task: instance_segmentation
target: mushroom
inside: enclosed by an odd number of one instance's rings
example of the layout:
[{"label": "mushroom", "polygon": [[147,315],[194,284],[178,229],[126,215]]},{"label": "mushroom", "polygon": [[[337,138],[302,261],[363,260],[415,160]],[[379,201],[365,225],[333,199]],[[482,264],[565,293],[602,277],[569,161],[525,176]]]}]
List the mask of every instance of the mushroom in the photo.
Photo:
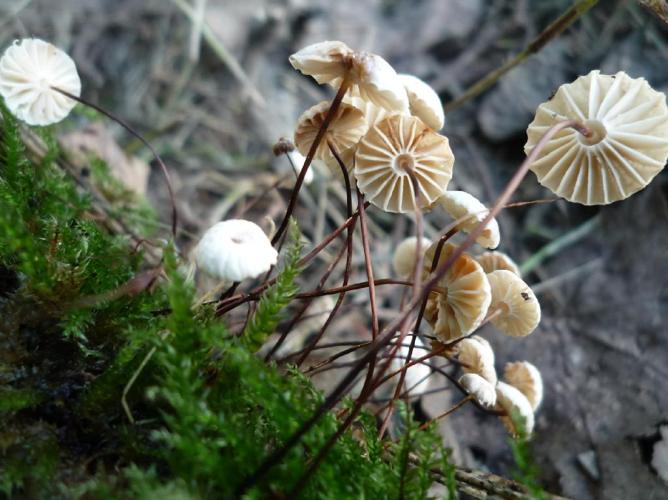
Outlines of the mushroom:
[{"label": "mushroom", "polygon": [[522,424],[524,432],[528,435],[532,433],[535,422],[533,409],[527,398],[516,388],[506,383],[500,381],[496,386],[496,397],[497,401],[496,406],[497,409],[505,412],[506,416],[500,417],[504,425],[512,435],[516,436],[520,434],[511,416],[518,418]]},{"label": "mushroom", "polygon": [[406,92],[395,71],[390,64],[378,55],[362,51],[354,51],[344,43],[339,41],[325,41],[308,46],[290,56],[289,60],[292,66],[304,74],[312,76],[320,84],[326,83],[336,88],[340,87],[346,77],[352,90],[357,92],[361,98],[368,100],[379,106],[392,110],[403,112],[408,111],[408,98]]},{"label": "mushroom", "polygon": [[498,270],[487,274],[492,294],[490,309],[492,324],[505,334],[516,337],[526,336],[533,332],[540,320],[541,314],[540,305],[532,290],[524,281],[511,271],[503,270]]},{"label": "mushroom", "polygon": [[592,133],[589,138],[572,129],[563,129],[551,138],[530,167],[542,185],[570,201],[588,205],[608,204],[626,198],[645,187],[664,167],[668,158],[668,110],[664,93],[656,92],[643,78],[633,79],[623,72],[612,75],[604,75],[595,70],[571,83],[562,85],[551,99],[539,106],[535,118],[527,130],[528,139],[524,149],[528,155],[546,131],[558,122],[566,120],[580,120]]},{"label": "mushroom", "polygon": [[[334,174],[340,174],[340,167],[329,147],[330,142],[336,149],[343,162],[349,170],[352,168],[353,158],[356,145],[367,129],[366,121],[361,111],[349,104],[341,103],[336,112],[322,140],[316,149],[315,158],[323,161]],[[297,149],[302,155],[306,156],[329,110],[330,104],[326,100],[304,111],[298,120],[294,136],[294,141]]]},{"label": "mushroom", "polygon": [[496,405],[497,397],[495,387],[482,377],[474,373],[466,373],[459,379],[459,383],[467,393],[474,397],[480,405],[486,408],[492,408]]},{"label": "mushroom", "polygon": [[[438,199],[438,203],[455,219],[465,219],[458,224],[457,228],[467,233],[472,231],[487,217],[489,210],[478,200],[473,196],[463,191],[447,191]],[[499,245],[500,239],[499,225],[494,217],[486,226],[480,235],[476,238],[476,242],[482,246],[487,248],[494,249]]]},{"label": "mushroom", "polygon": [[472,336],[472,337],[464,339],[457,343],[456,347],[458,351],[458,360],[463,363],[462,370],[467,373],[473,373],[480,376],[493,386],[497,384],[497,376],[494,365],[495,359],[494,353],[488,341],[479,336]]},{"label": "mushroom", "polygon": [[254,278],[268,271],[277,261],[277,252],[272,246],[269,239],[258,225],[248,220],[233,219],[216,223],[205,232],[194,250],[195,262],[197,268],[214,278],[224,281],[232,282],[241,281],[248,278]]},{"label": "mushroom", "polygon": [[[413,273],[415,264],[417,259],[417,237],[413,236],[405,239],[397,246],[394,253],[392,262],[393,268],[397,276],[404,277],[410,276]],[[422,253],[426,252],[426,250],[432,243],[428,238],[421,238],[421,245]]]},{"label": "mushroom", "polygon": [[[453,263],[429,294],[424,316],[434,330],[435,335],[444,342],[449,342],[473,331],[483,322],[491,301],[491,289],[486,275],[479,264],[470,255],[464,253]],[[450,257],[457,247],[450,243],[445,243],[439,257],[438,265],[442,264]],[[425,275],[429,269],[433,260],[438,242],[430,246],[425,255]]]},{"label": "mushroom", "polygon": [[76,101],[55,90],[54,87],[78,97],[81,91],[81,82],[74,61],[63,51],[51,44],[40,39],[28,38],[16,41],[6,49],[0,60],[0,92],[10,112],[19,119],[30,125],[44,126],[56,123],[64,119],[76,105]]},{"label": "mushroom", "polygon": [[400,114],[396,112],[386,109],[360,97],[355,92],[354,95],[346,95],[343,102],[349,104],[362,111],[365,120],[369,129],[386,118],[394,114]]},{"label": "mushroom", "polygon": [[408,97],[411,114],[419,118],[426,124],[434,130],[437,131],[443,127],[445,118],[444,114],[444,110],[438,95],[429,85],[420,79],[412,75],[406,74],[398,74],[399,78],[406,90]]},{"label": "mushroom", "polygon": [[[433,131],[420,120],[412,116],[394,115],[383,120],[370,129],[357,146],[354,171],[358,186],[370,202],[385,211],[404,213],[431,205],[445,191],[452,176],[454,157],[447,138]],[[411,177],[415,180],[419,194],[417,201]]]},{"label": "mushroom", "polygon": [[482,266],[486,273],[490,273],[497,270],[507,270],[512,272],[518,276],[521,276],[519,268],[511,258],[503,252],[497,251],[489,251],[475,257],[475,258]]},{"label": "mushroom", "polygon": [[[424,362],[413,365],[407,369],[404,378],[404,387],[411,396],[420,396],[426,392],[429,388],[430,382],[431,369],[426,360]],[[399,348],[398,353],[392,360],[392,364],[395,371],[400,369],[406,364],[409,353],[411,340],[407,337]],[[426,355],[429,354],[429,350],[425,348],[423,341],[420,337],[416,337],[411,359],[413,361]],[[399,380],[398,374],[396,379]]]},{"label": "mushroom", "polygon": [[507,383],[515,387],[526,396],[534,411],[539,407],[543,397],[543,384],[542,377],[539,370],[532,364],[526,361],[519,361],[506,364],[504,372],[504,378]]}]

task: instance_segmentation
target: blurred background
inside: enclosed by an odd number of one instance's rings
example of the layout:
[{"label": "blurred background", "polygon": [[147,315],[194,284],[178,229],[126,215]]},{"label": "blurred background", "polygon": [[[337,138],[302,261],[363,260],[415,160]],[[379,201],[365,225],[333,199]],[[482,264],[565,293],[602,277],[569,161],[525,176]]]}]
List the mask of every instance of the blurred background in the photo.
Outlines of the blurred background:
[{"label": "blurred background", "polygon": [[[74,57],[83,81],[83,96],[128,121],[149,138],[172,168],[182,222],[181,245],[186,252],[206,228],[220,219],[244,215],[267,228],[280,220],[293,178],[286,157],[274,158],[270,147],[281,137],[291,138],[297,117],[308,107],[333,95],[290,68],[287,56],[307,44],[332,39],[381,54],[400,72],[415,74],[432,85],[447,104],[471,84],[518,52],[572,3],[567,0],[145,0],[0,0],[0,43],[4,48],[15,38],[34,36],[51,41]],[[508,360],[528,359],[542,370],[546,387],[532,448],[546,489],[579,499],[668,498],[668,471],[651,466],[655,446],[661,446],[661,428],[668,435],[668,172],[662,172],[648,188],[625,201],[605,207],[585,207],[562,202],[510,209],[501,214],[502,249],[519,263],[542,303],[544,317],[537,332],[519,341],[490,330],[483,333],[495,347],[499,372]],[[646,78],[655,89],[668,91],[668,28],[632,0],[603,0],[558,38],[479,97],[446,116],[445,130],[457,159],[450,189],[464,189],[491,205],[522,159],[526,128],[538,104],[548,99],[558,86],[594,69]],[[169,202],[157,165],[151,165],[149,153],[115,126],[80,113],[62,129],[62,146],[73,159],[92,152],[104,158],[126,186],[146,196],[168,226]],[[459,464],[511,475],[512,461],[505,431],[496,419],[467,406],[442,423],[442,431]],[[317,241],[343,221],[345,193],[338,182],[317,169],[314,180],[302,191],[297,218],[307,239]],[[409,218],[370,210],[376,276],[390,276],[392,249],[413,230]],[[364,292],[352,295],[329,335],[369,336]],[[515,196],[516,201],[550,197],[530,173]],[[447,392],[426,397],[421,406],[430,417],[453,404]],[[389,290],[380,292],[382,319],[395,315],[399,298]],[[427,216],[426,235],[435,237],[448,222],[441,213]],[[362,269],[361,252],[357,252],[356,269]]]}]

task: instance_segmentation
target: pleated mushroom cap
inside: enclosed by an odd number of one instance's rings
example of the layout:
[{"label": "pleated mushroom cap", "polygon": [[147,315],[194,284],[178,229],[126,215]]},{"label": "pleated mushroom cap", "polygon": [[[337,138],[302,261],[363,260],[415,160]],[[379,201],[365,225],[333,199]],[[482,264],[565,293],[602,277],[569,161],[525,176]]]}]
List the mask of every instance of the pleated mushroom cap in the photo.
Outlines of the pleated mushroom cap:
[{"label": "pleated mushroom cap", "polygon": [[412,116],[394,115],[383,120],[370,129],[357,146],[354,172],[359,188],[370,202],[385,211],[402,213],[414,211],[417,205],[409,171],[413,172],[418,186],[420,207],[431,206],[445,191],[452,176],[454,157],[447,138],[433,131],[420,120]]},{"label": "pleated mushroom cap", "polygon": [[259,226],[251,221],[239,219],[233,219],[216,223],[205,232],[194,250],[195,263],[198,269],[214,278],[224,281],[234,282],[256,277],[268,271],[277,261],[277,253],[268,238]]},{"label": "pleated mushroom cap", "polygon": [[652,89],[644,78],[633,79],[623,72],[612,75],[602,75],[597,69],[569,84],[562,85],[552,99],[539,106],[535,118],[527,130],[528,139],[524,150],[528,155],[545,132],[559,121],[574,119],[582,122],[594,133],[588,139],[573,129],[560,130],[548,143],[530,167],[542,185],[570,201],[588,205],[603,205],[624,199],[645,187],[664,167],[668,158],[668,111],[665,95]]},{"label": "pleated mushroom cap", "polygon": [[[455,219],[466,218],[463,222],[459,223],[457,227],[464,232],[469,233],[474,229],[487,217],[489,210],[478,200],[472,195],[463,191],[447,191],[439,198],[438,203]],[[477,243],[486,248],[494,249],[499,245],[500,239],[500,233],[498,223],[494,217],[486,226],[480,235],[476,240]]]},{"label": "pleated mushroom cap", "polygon": [[468,393],[473,396],[480,405],[487,408],[493,408],[496,404],[497,399],[495,387],[482,377],[474,373],[465,373],[459,380],[459,382],[466,391]]},{"label": "pleated mushroom cap", "polygon": [[467,366],[462,366],[462,370],[467,373],[474,373],[480,376],[493,386],[497,383],[497,376],[495,368],[495,356],[490,344],[484,338],[477,336],[473,336],[463,340],[456,344],[458,352],[458,360]]},{"label": "pleated mushroom cap", "polygon": [[409,107],[407,94],[395,71],[390,64],[378,55],[362,51],[354,51],[343,42],[335,41],[325,41],[308,46],[290,56],[289,60],[293,67],[306,75],[310,75],[320,84],[326,83],[336,88],[340,86],[347,71],[351,82],[351,90],[357,92],[360,97],[384,108],[401,112],[407,111]]},{"label": "pleated mushroom cap", "polygon": [[381,121],[388,117],[399,112],[392,111],[377,105],[370,101],[363,99],[356,92],[347,94],[343,101],[362,111],[369,130],[371,128]]},{"label": "pleated mushroom cap", "polygon": [[531,334],[539,323],[541,316],[540,304],[529,286],[515,274],[506,270],[497,270],[487,275],[491,289],[491,300],[490,311],[493,315],[495,311],[500,310],[499,314],[492,317],[491,321],[494,326],[502,332],[512,337],[522,337]]},{"label": "pleated mushroom cap", "polygon": [[486,273],[490,273],[497,270],[505,270],[510,271],[519,276],[521,275],[519,268],[513,260],[509,256],[502,252],[498,251],[487,251],[475,257],[475,258],[481,265]]},{"label": "pleated mushroom cap", "polygon": [[513,386],[526,396],[534,411],[538,408],[543,398],[543,381],[539,370],[532,364],[526,361],[519,361],[506,364],[504,372],[504,378],[507,383]]},{"label": "pleated mushroom cap", "polygon": [[[425,318],[431,325],[436,336],[443,342],[449,342],[474,331],[481,323],[485,317],[491,301],[491,289],[486,275],[479,264],[469,254],[462,254],[452,265],[437,284],[437,289],[432,291],[429,295],[425,312]],[[430,245],[424,257],[425,267],[425,277],[430,268],[438,243]],[[441,252],[437,266],[445,262],[457,247],[447,242]]]},{"label": "pleated mushroom cap", "polygon": [[[410,276],[413,272],[417,257],[417,237],[413,236],[405,239],[397,246],[394,253],[392,262],[393,268],[397,276],[404,277]],[[431,240],[422,237],[421,244],[421,250],[424,255],[428,247],[432,244]]]},{"label": "pleated mushroom cap", "polygon": [[56,123],[64,119],[76,105],[76,101],[51,88],[58,88],[78,97],[81,91],[81,82],[74,61],[63,51],[51,44],[39,39],[28,38],[15,42],[6,49],[0,60],[0,92],[10,112],[19,119],[30,125],[44,126]]},{"label": "pleated mushroom cap", "polygon": [[399,78],[406,90],[408,97],[410,110],[411,114],[419,118],[436,132],[443,127],[445,119],[443,106],[438,95],[431,86],[415,76],[407,74],[398,74]]},{"label": "pleated mushroom cap", "polygon": [[[346,103],[341,103],[328,127],[324,137],[320,142],[316,151],[315,158],[324,162],[334,175],[341,175],[340,167],[330,149],[328,143],[331,142],[335,147],[348,170],[352,169],[354,151],[360,139],[367,130],[367,126],[362,111]],[[302,155],[306,156],[328,112],[330,104],[327,100],[313,106],[303,113],[298,120],[294,136],[295,146]]]},{"label": "pleated mushroom cap", "polygon": [[496,386],[497,408],[507,413],[508,416],[504,416],[500,417],[504,425],[512,435],[518,435],[519,432],[510,416],[515,412],[518,417],[523,424],[524,429],[527,434],[532,434],[535,422],[534,412],[527,398],[516,388],[503,382],[499,382]]}]

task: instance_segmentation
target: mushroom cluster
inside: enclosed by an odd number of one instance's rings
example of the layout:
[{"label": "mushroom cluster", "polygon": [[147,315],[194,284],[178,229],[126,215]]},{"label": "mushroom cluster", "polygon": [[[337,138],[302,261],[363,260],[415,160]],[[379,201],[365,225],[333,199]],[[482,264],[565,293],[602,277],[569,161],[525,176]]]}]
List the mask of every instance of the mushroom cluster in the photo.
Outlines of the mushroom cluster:
[{"label": "mushroom cluster", "polygon": [[335,172],[341,171],[340,160],[347,171],[351,171],[358,188],[369,202],[387,212],[404,213],[433,206],[445,192],[452,177],[454,158],[447,137],[438,133],[444,124],[444,112],[438,95],[429,85],[413,75],[399,75],[381,56],[363,51],[355,51],[340,41],[327,41],[308,46],[292,55],[289,60],[293,67],[306,75],[312,76],[319,84],[330,84],[342,93],[341,102],[334,101],[331,106],[326,102],[314,106],[299,118],[295,131],[295,143],[301,154],[306,154],[313,144],[323,123],[327,125],[323,136],[316,149],[315,158],[324,162]]}]

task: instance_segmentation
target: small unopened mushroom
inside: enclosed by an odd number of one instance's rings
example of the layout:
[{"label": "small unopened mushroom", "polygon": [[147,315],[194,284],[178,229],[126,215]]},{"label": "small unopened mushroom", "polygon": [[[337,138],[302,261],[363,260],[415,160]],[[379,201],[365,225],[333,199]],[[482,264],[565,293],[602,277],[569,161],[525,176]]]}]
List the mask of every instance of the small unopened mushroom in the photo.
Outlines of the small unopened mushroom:
[{"label": "small unopened mushroom", "polygon": [[[464,252],[449,268],[429,295],[424,316],[434,330],[435,335],[442,341],[447,343],[473,331],[480,325],[485,317],[491,301],[491,289],[486,275],[479,264],[470,256]],[[446,261],[455,250],[456,246],[450,243],[445,243],[441,251],[437,267]],[[430,246],[425,255],[425,276],[430,268],[439,242],[436,242]]]},{"label": "small unopened mushroom", "polygon": [[[417,245],[418,241],[417,237],[413,236],[405,239],[397,246],[394,253],[392,262],[394,271],[398,276],[403,277],[410,276],[413,272],[417,257]],[[433,243],[428,238],[421,238],[421,250],[424,255],[428,247]]]},{"label": "small unopened mushroom", "polygon": [[492,408],[496,405],[497,397],[495,387],[482,377],[474,373],[465,373],[459,380],[459,382],[466,392],[473,396],[480,405],[487,408]]},{"label": "small unopened mushroom", "polygon": [[420,79],[412,75],[406,74],[399,74],[399,78],[404,86],[408,96],[411,114],[419,118],[430,127],[436,131],[440,130],[443,127],[445,119],[443,106],[437,93],[426,83]]},{"label": "small unopened mushroom", "polygon": [[356,91],[361,97],[387,109],[403,112],[408,110],[408,98],[405,90],[395,71],[390,64],[378,55],[362,51],[355,51],[342,42],[336,41],[325,41],[308,46],[290,56],[289,60],[293,67],[306,75],[310,75],[320,84],[326,83],[336,88],[340,86],[347,74],[352,90]]},{"label": "small unopened mushroom", "polygon": [[593,133],[589,138],[572,129],[563,129],[550,139],[530,168],[536,175],[541,184],[570,201],[588,205],[608,204],[626,198],[645,187],[664,167],[668,158],[668,108],[664,94],[656,91],[643,78],[633,79],[623,72],[612,75],[604,75],[595,70],[571,83],[562,85],[551,99],[539,106],[534,120],[527,130],[528,139],[524,150],[528,155],[546,131],[561,120],[579,120]]},{"label": "small unopened mushroom", "polygon": [[513,260],[509,256],[502,252],[498,251],[487,251],[475,257],[475,258],[482,266],[486,273],[490,273],[497,270],[507,270],[512,272],[518,276],[521,276],[519,268]]},{"label": "small unopened mushroom", "polygon": [[[427,361],[421,363],[417,363],[409,367],[406,371],[404,379],[404,388],[409,391],[410,396],[419,396],[425,393],[429,388],[431,375],[432,371]],[[392,359],[393,369],[397,370],[403,367],[407,361],[410,349],[411,337],[407,336],[404,340],[398,351],[398,355]],[[425,348],[423,341],[420,337],[416,337],[414,346],[411,357],[411,362],[428,354],[429,350]],[[395,378],[398,383],[399,378],[399,374]]]},{"label": "small unopened mushroom", "polygon": [[535,422],[534,413],[530,403],[526,397],[516,388],[503,382],[498,382],[496,389],[497,402],[496,406],[498,410],[506,412],[507,416],[502,416],[501,419],[504,425],[512,435],[518,435],[519,433],[510,415],[515,415],[520,421],[526,434],[532,434]]},{"label": "small unopened mushroom", "polygon": [[[348,170],[352,169],[352,161],[356,145],[367,129],[366,121],[361,111],[349,104],[341,103],[316,151],[315,158],[323,161],[334,174],[340,174],[340,167],[331,151],[329,143],[334,146]],[[305,111],[298,120],[294,136],[294,142],[299,152],[306,156],[330,108],[330,102],[324,101]]]},{"label": "small unopened mushroom", "polygon": [[488,341],[478,336],[473,336],[459,342],[456,346],[458,350],[458,360],[463,363],[462,370],[467,373],[474,373],[482,377],[493,386],[497,384],[497,376],[494,364],[495,360],[494,353]]},{"label": "small unopened mushroom", "polygon": [[277,253],[268,238],[259,226],[251,221],[238,219],[233,219],[216,223],[205,232],[194,250],[195,262],[198,269],[214,278],[224,281],[231,282],[241,281],[248,278],[254,278],[268,271],[277,261]]},{"label": "small unopened mushroom", "polygon": [[504,372],[504,378],[507,383],[515,387],[527,397],[534,411],[538,408],[543,398],[543,384],[542,377],[539,370],[532,364],[526,361],[519,361],[506,364]]},{"label": "small unopened mushroom", "polygon": [[74,61],[63,51],[51,44],[40,39],[28,38],[16,41],[6,49],[0,60],[0,92],[10,112],[19,119],[30,125],[48,125],[56,123],[64,119],[76,104],[76,101],[55,90],[54,87],[79,97],[81,90],[81,82]]},{"label": "small unopened mushroom", "polygon": [[[463,191],[447,191],[439,198],[438,203],[455,219],[466,218],[463,222],[459,223],[457,227],[461,230],[467,233],[471,232],[480,223],[488,216],[489,210],[478,200],[473,196]],[[500,240],[499,225],[494,217],[486,226],[476,240],[481,246],[492,249],[496,248],[499,244]]]},{"label": "small unopened mushroom", "polygon": [[[359,188],[370,202],[385,211],[402,213],[428,206],[435,202],[445,191],[452,176],[454,157],[447,138],[433,131],[417,118],[412,116],[396,115],[387,118],[371,128],[358,144],[355,156],[354,174]],[[416,180],[419,195],[417,201],[410,175]]]},{"label": "small unopened mushroom", "polygon": [[541,315],[540,305],[532,290],[524,281],[511,271],[503,270],[497,270],[487,275],[491,289],[492,298],[490,307],[491,319],[492,324],[505,334],[516,337],[522,337],[528,335],[534,331],[540,321]]}]

